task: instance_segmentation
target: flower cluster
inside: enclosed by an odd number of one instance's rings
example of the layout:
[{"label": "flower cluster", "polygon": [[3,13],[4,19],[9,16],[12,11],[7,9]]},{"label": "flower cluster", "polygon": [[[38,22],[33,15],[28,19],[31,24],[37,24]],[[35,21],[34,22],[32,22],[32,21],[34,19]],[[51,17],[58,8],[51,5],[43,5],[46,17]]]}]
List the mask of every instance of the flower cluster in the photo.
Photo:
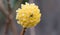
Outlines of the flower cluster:
[{"label": "flower cluster", "polygon": [[28,3],[24,3],[26,4],[21,4],[21,8],[17,8],[19,9],[15,11],[17,12],[16,16],[17,21],[18,19],[17,23],[21,25],[26,28],[28,28],[36,26],[40,21],[41,15],[40,10],[37,5],[33,4],[35,3],[30,4]]}]

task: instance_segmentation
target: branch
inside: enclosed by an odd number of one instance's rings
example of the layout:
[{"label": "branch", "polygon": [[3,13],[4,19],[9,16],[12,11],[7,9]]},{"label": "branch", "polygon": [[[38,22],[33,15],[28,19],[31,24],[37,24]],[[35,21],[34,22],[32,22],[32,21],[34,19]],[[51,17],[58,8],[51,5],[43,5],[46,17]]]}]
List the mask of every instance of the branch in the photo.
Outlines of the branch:
[{"label": "branch", "polygon": [[2,10],[2,12],[6,17],[6,23],[5,28],[3,34],[4,32],[4,35],[8,34],[7,33],[7,31],[9,23],[12,25],[14,35],[17,35],[17,29],[15,24],[14,23],[13,17],[11,13],[12,11],[10,7],[9,1],[7,0],[8,2],[8,10],[6,10],[3,4],[3,0],[0,0],[0,10]]},{"label": "branch", "polygon": [[0,9],[5,16],[8,17],[9,13],[8,12],[5,8],[3,4],[3,0],[0,0]]},{"label": "branch", "polygon": [[8,6],[8,10],[10,17],[9,15],[10,19],[9,23],[11,24],[13,33],[14,35],[18,35],[17,32],[17,28],[15,24],[13,23],[15,23],[13,19],[12,13],[12,9],[10,5],[10,0],[7,0],[8,5],[7,3]]}]

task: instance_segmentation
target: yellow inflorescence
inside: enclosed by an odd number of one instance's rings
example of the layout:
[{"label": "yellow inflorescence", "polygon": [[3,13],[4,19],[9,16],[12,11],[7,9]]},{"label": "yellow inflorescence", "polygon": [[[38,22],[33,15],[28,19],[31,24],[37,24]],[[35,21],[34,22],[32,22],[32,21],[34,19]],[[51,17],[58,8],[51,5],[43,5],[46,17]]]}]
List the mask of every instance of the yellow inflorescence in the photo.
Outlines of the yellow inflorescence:
[{"label": "yellow inflorescence", "polygon": [[39,22],[40,22],[41,15],[40,10],[37,5],[33,4],[35,3],[29,4],[30,3],[25,3],[25,5],[23,4],[21,5],[21,9],[20,7],[17,11],[16,9],[17,15],[16,13],[16,18],[18,21],[16,22],[24,27],[28,28],[36,26],[38,23]]}]

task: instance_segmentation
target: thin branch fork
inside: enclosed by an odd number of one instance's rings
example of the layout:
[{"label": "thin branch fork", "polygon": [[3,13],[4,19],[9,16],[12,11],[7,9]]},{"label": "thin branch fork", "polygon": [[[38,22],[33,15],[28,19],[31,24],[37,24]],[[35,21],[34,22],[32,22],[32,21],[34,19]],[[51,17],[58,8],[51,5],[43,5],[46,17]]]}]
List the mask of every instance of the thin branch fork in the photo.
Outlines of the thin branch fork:
[{"label": "thin branch fork", "polygon": [[8,10],[6,10],[3,4],[2,0],[0,0],[0,10],[2,10],[2,12],[6,17],[6,22],[4,31],[4,35],[8,35],[7,34],[8,31],[7,31],[9,24],[11,24],[13,29],[12,30],[14,34],[15,35],[17,35],[17,29],[14,23],[13,17],[11,13],[12,11],[10,5],[9,0],[7,0],[8,2]]}]

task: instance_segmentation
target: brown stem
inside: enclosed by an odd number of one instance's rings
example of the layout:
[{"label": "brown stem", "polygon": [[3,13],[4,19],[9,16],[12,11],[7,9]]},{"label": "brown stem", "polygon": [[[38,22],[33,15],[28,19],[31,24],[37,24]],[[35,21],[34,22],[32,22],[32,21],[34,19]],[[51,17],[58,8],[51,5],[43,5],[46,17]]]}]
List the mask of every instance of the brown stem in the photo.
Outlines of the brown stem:
[{"label": "brown stem", "polygon": [[20,35],[24,35],[25,33],[27,28],[23,28],[23,29],[20,34]]}]

